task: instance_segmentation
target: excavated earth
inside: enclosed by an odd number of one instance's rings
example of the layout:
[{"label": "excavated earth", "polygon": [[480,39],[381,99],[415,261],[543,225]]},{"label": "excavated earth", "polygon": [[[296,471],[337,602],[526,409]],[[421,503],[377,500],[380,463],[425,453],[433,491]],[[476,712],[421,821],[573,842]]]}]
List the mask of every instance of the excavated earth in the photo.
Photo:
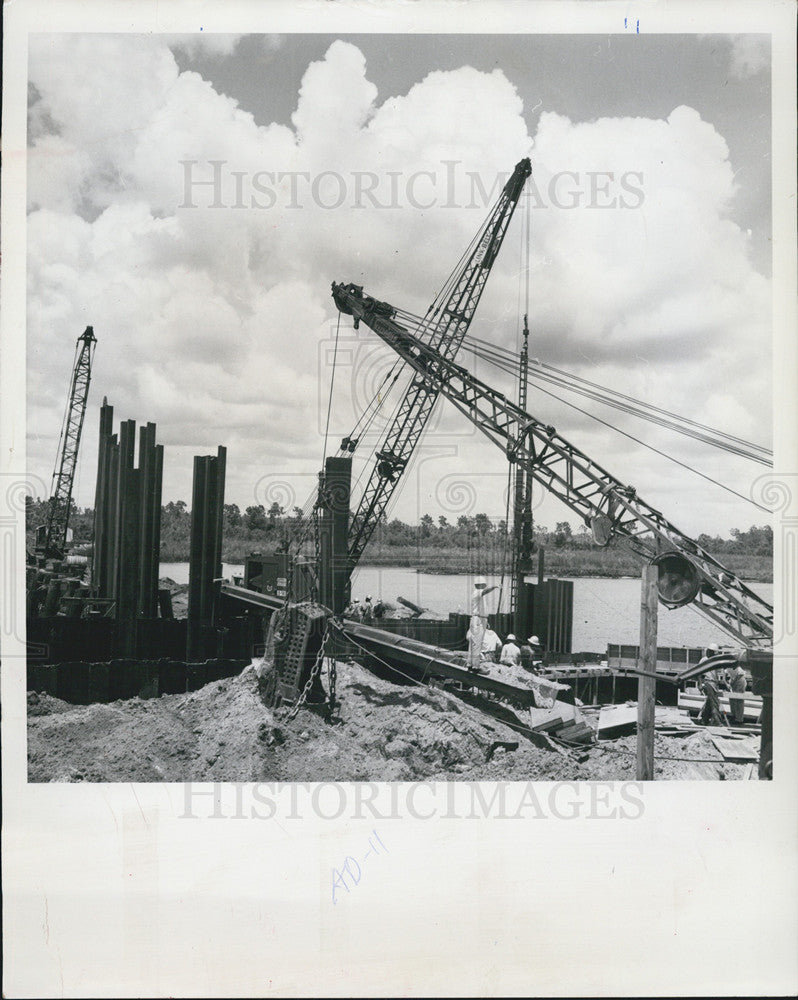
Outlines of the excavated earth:
[{"label": "excavated earth", "polygon": [[[192,693],[78,706],[32,691],[28,696],[28,777],[32,782],[225,781],[403,781],[419,779],[444,780],[620,780],[635,777],[635,735],[596,745],[567,749],[536,733],[529,737],[446,690],[417,686],[399,686],[377,677],[357,663],[338,663],[337,680],[338,709],[332,722],[326,721],[320,708],[305,707],[290,721],[264,705],[252,665],[239,675],[211,683]],[[730,779],[742,777],[743,765],[725,763],[705,732],[683,737],[656,736],[656,779]]]}]

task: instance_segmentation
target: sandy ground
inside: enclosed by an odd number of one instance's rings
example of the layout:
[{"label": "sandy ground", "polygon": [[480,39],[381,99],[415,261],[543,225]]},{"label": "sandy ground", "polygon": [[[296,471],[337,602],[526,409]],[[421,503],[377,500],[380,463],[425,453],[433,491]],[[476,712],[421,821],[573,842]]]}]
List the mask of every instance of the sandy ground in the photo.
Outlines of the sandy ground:
[{"label": "sandy ground", "polygon": [[[326,721],[319,709],[303,708],[291,722],[280,718],[261,701],[254,669],[247,667],[239,676],[213,682],[191,693],[76,707],[46,695],[28,694],[28,773],[30,781],[89,782],[217,780],[233,781],[410,780],[618,780],[635,777],[635,734],[589,747],[563,749],[539,734],[533,741],[447,691],[427,687],[399,686],[378,678],[355,663],[338,665],[337,691],[340,704],[332,724]],[[656,735],[656,779],[740,779],[745,766],[725,763],[705,732],[683,736]]]}]

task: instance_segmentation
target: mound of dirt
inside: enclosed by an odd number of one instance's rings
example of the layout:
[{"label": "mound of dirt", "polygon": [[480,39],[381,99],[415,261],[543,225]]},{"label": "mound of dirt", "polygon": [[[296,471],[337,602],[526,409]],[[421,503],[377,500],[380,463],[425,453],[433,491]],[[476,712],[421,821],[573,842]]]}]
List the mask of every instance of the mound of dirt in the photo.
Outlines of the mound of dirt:
[{"label": "mound of dirt", "polygon": [[[321,710],[304,706],[292,721],[264,706],[252,665],[236,677],[215,681],[191,693],[76,707],[45,695],[29,694],[28,743],[28,776],[30,781],[87,781],[110,782],[147,781],[276,781],[541,780],[618,780],[635,778],[635,735],[588,747],[563,750],[540,734],[529,739],[513,727],[510,713],[504,721],[487,714],[475,703],[444,690],[417,686],[399,686],[379,678],[355,663],[340,663],[337,675],[338,708],[333,722],[326,721]],[[725,763],[705,733],[697,733],[686,738],[656,736],[656,779],[741,778],[743,766]]]},{"label": "mound of dirt", "polygon": [[265,706],[260,699],[256,675],[250,666],[237,677],[217,681],[191,693],[76,707],[42,695],[31,696],[34,708],[28,719],[29,781],[165,781],[210,780],[243,781],[396,780],[501,777],[548,779],[574,776],[573,763],[538,736],[532,744],[506,724],[488,716],[445,691],[424,687],[401,687],[380,679],[355,663],[338,664],[337,694],[340,704],[332,725],[319,710],[304,707],[290,723]]},{"label": "mound of dirt", "polygon": [[[742,778],[746,769],[744,764],[727,762],[711,741],[709,733],[700,731],[687,736],[675,736],[656,733],[654,751],[654,780],[738,780]],[[591,748],[590,759],[591,777],[596,780],[634,780],[636,767],[636,733],[617,739],[597,743]]]},{"label": "mound of dirt", "polygon": [[169,577],[164,577],[159,579],[159,589],[163,589],[168,590],[171,596],[172,610],[174,617],[179,619],[187,617],[188,599],[188,584],[179,584]]},{"label": "mound of dirt", "polygon": [[74,707],[67,702],[45,693],[29,692],[27,696],[27,710],[28,716],[36,716],[47,715],[69,711]]}]

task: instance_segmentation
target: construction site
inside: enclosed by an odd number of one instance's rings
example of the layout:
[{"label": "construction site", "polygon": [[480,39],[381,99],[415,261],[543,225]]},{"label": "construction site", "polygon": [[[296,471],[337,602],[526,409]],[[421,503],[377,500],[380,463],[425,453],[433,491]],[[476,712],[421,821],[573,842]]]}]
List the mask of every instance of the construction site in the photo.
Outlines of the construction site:
[{"label": "construction site", "polygon": [[[522,350],[516,354],[467,333],[532,169],[529,158],[518,162],[485,220],[424,316],[368,295],[358,283],[332,281],[332,300],[339,319],[366,327],[395,353],[398,369],[410,375],[406,390],[373,456],[364,486],[354,493],[351,463],[373,416],[369,405],[333,455],[325,453],[299,529],[276,555],[251,554],[241,575],[223,578],[222,553],[227,448],[194,457],[188,587],[180,588],[160,578],[160,547],[164,450],[153,422],[123,419],[115,430],[113,406],[102,400],[92,543],[85,553],[71,552],[69,520],[96,340],[91,326],[78,338],[47,521],[39,531],[27,565],[28,778],[34,782],[216,781],[605,780],[744,780],[772,778],[773,608],[761,596],[626,484],[529,410],[529,328],[524,315]],[[510,467],[512,516],[509,612],[485,611],[486,585],[476,571],[471,609],[433,618],[409,601],[366,619],[352,601],[351,577],[396,495],[435,407],[450,407],[495,445],[497,468]],[[589,530],[598,548],[621,539],[640,559],[640,642],[591,650],[573,649],[573,583],[546,577],[544,552],[535,548],[532,530],[532,486],[541,487]],[[690,605],[728,638],[722,647],[658,645],[658,614]],[[655,416],[682,433],[767,466],[773,457],[764,448],[659,410]],[[470,371],[457,359],[461,349],[515,378],[515,401]],[[498,660],[485,643],[489,629],[516,646]],[[528,635],[535,655],[519,656]],[[652,416],[638,400],[638,416]]]}]

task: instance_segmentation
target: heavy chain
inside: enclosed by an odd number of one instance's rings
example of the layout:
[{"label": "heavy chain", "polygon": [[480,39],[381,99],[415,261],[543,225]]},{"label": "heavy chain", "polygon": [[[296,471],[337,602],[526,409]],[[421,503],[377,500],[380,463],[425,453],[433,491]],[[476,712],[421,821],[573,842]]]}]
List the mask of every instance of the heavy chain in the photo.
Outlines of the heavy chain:
[{"label": "heavy chain", "polygon": [[336,660],[334,656],[330,658],[329,674],[328,676],[329,698],[329,710],[331,714],[334,711],[336,702]]},{"label": "heavy chain", "polygon": [[319,601],[319,576],[321,568],[320,535],[319,519],[321,509],[328,504],[326,485],[323,477],[320,473],[317,497],[313,512],[314,573],[312,577],[311,600]]},{"label": "heavy chain", "polygon": [[305,702],[309,693],[313,683],[321,668],[322,663],[325,657],[325,651],[331,632],[329,623],[326,628],[318,654],[303,689],[294,705],[289,708],[283,713],[282,709],[278,709],[279,718],[285,722],[289,722],[294,719]]}]

